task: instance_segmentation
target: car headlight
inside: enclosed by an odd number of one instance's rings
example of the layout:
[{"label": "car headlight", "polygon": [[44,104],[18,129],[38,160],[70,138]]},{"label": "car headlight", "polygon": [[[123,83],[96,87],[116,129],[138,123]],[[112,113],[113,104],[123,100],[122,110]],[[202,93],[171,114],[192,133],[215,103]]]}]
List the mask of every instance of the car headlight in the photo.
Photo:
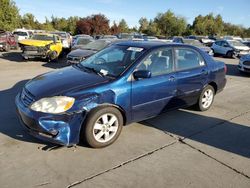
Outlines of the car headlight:
[{"label": "car headlight", "polygon": [[44,98],[43,98],[33,103],[30,108],[35,111],[40,112],[55,114],[61,113],[66,111],[70,109],[73,105],[75,101],[75,99],[71,97],[63,96],[54,96],[56,97]]}]

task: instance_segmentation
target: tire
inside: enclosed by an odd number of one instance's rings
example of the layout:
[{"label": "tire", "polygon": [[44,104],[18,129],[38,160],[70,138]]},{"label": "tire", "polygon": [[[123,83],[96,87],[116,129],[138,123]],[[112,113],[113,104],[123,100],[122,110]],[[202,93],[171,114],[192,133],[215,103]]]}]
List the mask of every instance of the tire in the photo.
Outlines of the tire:
[{"label": "tire", "polygon": [[205,87],[201,93],[197,104],[197,109],[201,111],[207,111],[212,105],[214,100],[215,92],[214,88],[210,85],[209,85]]},{"label": "tire", "polygon": [[86,143],[91,147],[96,148],[100,148],[105,147],[113,143],[119,136],[121,132],[123,125],[123,117],[119,110],[115,108],[111,107],[104,107],[102,108],[96,109],[91,112],[90,113],[87,118],[86,121],[82,136],[83,136]]},{"label": "tire", "polygon": [[47,60],[49,63],[52,62],[57,62],[58,60],[58,56],[56,51],[53,51],[49,53],[48,56]]},{"label": "tire", "polygon": [[232,51],[228,51],[226,54],[227,59],[228,58],[232,58],[233,56],[234,55]]}]

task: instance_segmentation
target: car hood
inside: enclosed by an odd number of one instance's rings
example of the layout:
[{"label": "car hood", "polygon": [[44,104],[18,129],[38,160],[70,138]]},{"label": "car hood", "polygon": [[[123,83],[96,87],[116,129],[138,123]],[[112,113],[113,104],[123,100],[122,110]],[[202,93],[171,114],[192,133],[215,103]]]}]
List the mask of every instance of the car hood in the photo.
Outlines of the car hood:
[{"label": "car hood", "polygon": [[33,95],[34,95],[36,100],[45,97],[49,97],[58,95],[62,95],[69,91],[80,88],[81,89],[85,89],[91,87],[96,86],[100,84],[105,83],[109,81],[109,79],[105,77],[102,77],[94,73],[90,72],[86,72],[75,66],[71,66],[59,70],[43,74],[34,78],[25,85],[25,89],[26,89]]},{"label": "car hood", "polygon": [[235,49],[242,50],[250,50],[250,48],[246,46],[234,46]]},{"label": "car hood", "polygon": [[96,51],[90,50],[77,49],[72,51],[68,54],[68,56],[81,57],[86,57],[90,56],[95,53],[96,53]]},{"label": "car hood", "polygon": [[53,43],[53,41],[45,41],[39,40],[25,39],[26,40],[22,40],[18,42],[23,45],[36,46],[45,46],[49,44]]}]

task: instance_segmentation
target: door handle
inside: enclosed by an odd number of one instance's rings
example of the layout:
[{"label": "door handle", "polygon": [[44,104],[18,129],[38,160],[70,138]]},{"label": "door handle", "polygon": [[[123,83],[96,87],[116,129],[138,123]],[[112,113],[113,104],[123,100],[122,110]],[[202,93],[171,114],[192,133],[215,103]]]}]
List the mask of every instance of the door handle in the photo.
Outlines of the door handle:
[{"label": "door handle", "polygon": [[170,76],[169,79],[169,81],[173,82],[174,80],[175,82],[175,77],[174,76]]}]

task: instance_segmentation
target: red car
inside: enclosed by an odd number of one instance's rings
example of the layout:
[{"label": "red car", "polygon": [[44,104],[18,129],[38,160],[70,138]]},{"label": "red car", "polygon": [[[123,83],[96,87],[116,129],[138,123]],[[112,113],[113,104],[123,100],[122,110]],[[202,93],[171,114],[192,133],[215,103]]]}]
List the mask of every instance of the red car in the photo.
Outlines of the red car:
[{"label": "red car", "polygon": [[18,47],[18,43],[16,38],[13,34],[9,32],[3,31],[0,30],[0,49],[1,51],[5,50],[3,51],[8,51],[12,48],[17,49]]}]

